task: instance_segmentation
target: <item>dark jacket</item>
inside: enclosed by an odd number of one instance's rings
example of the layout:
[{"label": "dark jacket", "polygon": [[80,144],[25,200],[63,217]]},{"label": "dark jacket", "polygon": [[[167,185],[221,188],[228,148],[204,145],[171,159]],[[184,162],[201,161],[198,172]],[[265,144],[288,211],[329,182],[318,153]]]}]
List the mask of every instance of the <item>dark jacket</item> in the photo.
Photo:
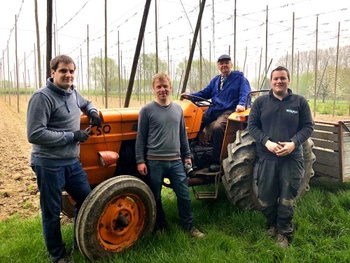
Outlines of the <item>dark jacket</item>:
[{"label": "dark jacket", "polygon": [[[302,144],[313,134],[313,122],[310,109],[307,100],[302,96],[295,94],[288,88],[288,96],[281,100],[275,98],[271,89],[268,95],[259,96],[253,103],[248,120],[248,124],[249,132],[256,141],[257,155],[262,158],[271,159],[276,160],[276,159],[296,157],[302,157]],[[274,142],[288,142],[293,141],[295,144],[295,148],[293,152],[287,156],[283,157],[279,157],[269,151],[265,146],[267,140]]]},{"label": "dark jacket", "polygon": [[206,88],[201,91],[191,94],[197,96],[207,99],[212,99],[213,105],[209,107],[206,113],[211,119],[216,113],[223,112],[229,110],[235,111],[237,105],[245,105],[248,94],[251,90],[249,82],[244,76],[242,72],[238,71],[232,71],[224,81],[223,88],[219,91],[219,87],[220,83],[221,75],[218,75],[212,79]]}]

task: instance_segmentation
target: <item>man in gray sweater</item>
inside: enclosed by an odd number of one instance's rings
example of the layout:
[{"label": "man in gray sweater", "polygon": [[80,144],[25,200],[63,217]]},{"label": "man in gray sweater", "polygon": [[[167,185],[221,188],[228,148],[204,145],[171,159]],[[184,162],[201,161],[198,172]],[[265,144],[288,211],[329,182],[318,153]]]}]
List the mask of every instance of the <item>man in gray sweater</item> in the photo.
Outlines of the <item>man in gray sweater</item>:
[{"label": "man in gray sweater", "polygon": [[183,161],[186,163],[191,163],[191,156],[182,109],[178,104],[171,102],[169,96],[172,89],[170,79],[168,75],[164,73],[157,73],[152,79],[153,89],[157,99],[147,104],[142,108],[139,114],[138,125],[138,129],[136,141],[136,154],[137,168],[140,174],[147,177],[146,179],[155,197],[157,212],[155,230],[166,230],[166,225],[165,214],[162,206],[161,197],[162,182],[165,177],[169,179],[173,189],[177,197],[178,207],[178,211],[182,227],[194,238],[200,238],[205,236],[194,225],[194,219],[191,210],[191,203],[187,178]]},{"label": "man in gray sweater", "polygon": [[75,218],[83,202],[91,191],[86,174],[81,165],[78,158],[80,150],[79,143],[87,140],[89,135],[88,131],[80,130],[80,121],[81,111],[90,117],[90,125],[95,126],[101,126],[101,120],[96,109],[92,103],[86,99],[78,92],[73,84],[76,65],[70,57],[65,55],[59,55],[50,62],[51,76],[47,81],[47,85],[33,92],[28,105],[27,116],[27,133],[28,141],[32,143],[31,166],[37,177],[37,182],[40,193],[40,205],[42,213],[42,222],[44,239],[52,262],[72,262],[67,252],[62,238],[60,226],[60,217],[62,194],[63,190],[67,191],[76,202],[75,211]]}]

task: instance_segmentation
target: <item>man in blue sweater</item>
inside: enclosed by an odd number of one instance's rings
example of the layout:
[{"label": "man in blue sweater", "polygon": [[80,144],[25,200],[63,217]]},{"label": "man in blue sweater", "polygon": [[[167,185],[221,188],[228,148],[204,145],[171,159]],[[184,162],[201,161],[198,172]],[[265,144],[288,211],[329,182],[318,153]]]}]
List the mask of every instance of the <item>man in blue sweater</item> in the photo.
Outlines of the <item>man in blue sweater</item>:
[{"label": "man in blue sweater", "polygon": [[[211,134],[213,143],[212,158],[212,164],[210,167],[210,171],[215,172],[219,171],[220,167],[220,157],[221,151],[227,119],[232,112],[236,111],[240,112],[245,110],[245,106],[248,94],[251,90],[249,82],[240,71],[232,71],[232,66],[231,57],[226,54],[219,56],[217,63],[218,69],[221,73],[213,78],[207,86],[207,87],[200,91],[190,94],[206,99],[211,99],[212,105],[211,104],[203,116],[201,130],[210,123],[214,122],[213,125]],[[181,97],[187,99],[186,94],[182,94]]]},{"label": "man in blue sweater", "polygon": [[205,236],[195,227],[193,215],[191,211],[191,203],[187,177],[184,167],[184,163],[191,163],[191,154],[188,141],[182,108],[177,104],[170,101],[170,93],[172,89],[170,78],[166,73],[157,73],[153,78],[152,83],[154,92],[156,96],[155,100],[145,105],[139,113],[136,143],[136,155],[137,169],[141,175],[146,176],[146,180],[152,191],[155,198],[157,212],[155,230],[166,230],[166,224],[165,214],[162,206],[161,195],[162,184],[164,178],[169,178],[172,188],[177,196],[178,210],[181,226],[195,238],[201,238]]},{"label": "man in blue sweater", "polygon": [[88,131],[80,130],[80,121],[81,111],[90,117],[92,126],[101,126],[101,120],[94,105],[80,94],[73,84],[76,65],[70,57],[65,55],[60,55],[52,59],[50,64],[52,77],[47,80],[47,84],[33,93],[28,104],[27,117],[27,133],[28,141],[32,143],[31,166],[37,177],[37,182],[40,193],[40,204],[42,215],[42,222],[44,239],[52,262],[72,262],[66,251],[65,244],[62,240],[60,224],[60,217],[62,194],[63,189],[69,193],[76,202],[75,211],[75,218],[83,202],[91,190],[85,173],[78,158],[80,150],[79,143],[87,140],[89,135]]},{"label": "man in blue sweater", "polygon": [[248,120],[248,124],[249,132],[256,141],[256,148],[259,159],[254,168],[254,175],[257,181],[258,193],[258,197],[261,202],[262,208],[262,212],[266,218],[268,231],[267,234],[272,237],[277,236],[277,242],[281,247],[286,248],[291,240],[295,230],[292,221],[294,213],[294,201],[300,187],[301,180],[304,174],[303,155],[303,149],[302,144],[313,134],[313,121],[308,103],[304,97],[293,93],[288,87],[290,80],[289,71],[284,67],[279,66],[271,72],[270,82],[271,88],[269,94],[258,97],[253,103]]}]

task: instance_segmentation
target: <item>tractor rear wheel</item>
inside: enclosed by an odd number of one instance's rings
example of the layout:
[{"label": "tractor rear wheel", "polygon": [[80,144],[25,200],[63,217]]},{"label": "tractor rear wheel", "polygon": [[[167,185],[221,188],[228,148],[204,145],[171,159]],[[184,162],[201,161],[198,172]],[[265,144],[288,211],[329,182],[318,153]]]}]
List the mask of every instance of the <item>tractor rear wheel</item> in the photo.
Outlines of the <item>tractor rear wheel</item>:
[{"label": "tractor rear wheel", "polygon": [[309,138],[308,140],[303,143],[303,149],[304,167],[305,173],[304,171],[304,176],[302,179],[300,187],[296,199],[297,199],[301,198],[304,193],[310,189],[310,188],[309,184],[310,180],[314,175],[313,165],[316,160],[316,157],[312,150],[314,146],[314,142]]},{"label": "tractor rear wheel", "polygon": [[[235,142],[228,145],[228,157],[223,162],[224,175],[223,175],[222,180],[228,199],[234,204],[243,209],[249,210],[254,209],[260,210],[261,206],[258,198],[256,181],[254,180],[253,171],[254,166],[257,160],[255,142],[249,133],[248,129],[237,131]],[[298,193],[297,200],[309,189],[309,182],[314,173],[312,166],[315,160],[315,156],[312,151],[313,143],[311,139],[309,139],[303,144],[304,162],[304,166],[305,172]]]},{"label": "tractor rear wheel", "polygon": [[224,174],[222,178],[222,181],[225,188],[228,199],[234,204],[244,209],[259,209],[260,207],[257,195],[257,190],[253,175],[253,171],[254,165],[257,159],[256,155],[255,140],[250,135],[247,129],[243,130],[238,130],[236,134],[236,141],[228,145],[228,157],[223,160],[223,164]]},{"label": "tractor rear wheel", "polygon": [[152,193],[148,186],[141,180],[133,176],[121,175],[104,181],[94,188],[84,202],[79,212],[76,223],[76,234],[78,246],[83,255],[93,261],[102,258],[106,258],[131,246],[142,237],[152,232],[155,223],[156,213],[155,201]]}]

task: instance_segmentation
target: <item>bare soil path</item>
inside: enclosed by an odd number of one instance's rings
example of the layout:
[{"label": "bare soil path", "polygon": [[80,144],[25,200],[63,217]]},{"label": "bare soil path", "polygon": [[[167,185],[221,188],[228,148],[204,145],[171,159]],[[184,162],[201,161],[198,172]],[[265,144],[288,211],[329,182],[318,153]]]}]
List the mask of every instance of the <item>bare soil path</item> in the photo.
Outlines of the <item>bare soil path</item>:
[{"label": "bare soil path", "polygon": [[21,217],[28,217],[33,216],[39,213],[39,196],[37,188],[35,173],[30,169],[29,159],[31,147],[26,138],[26,102],[24,97],[20,109],[20,113],[18,113],[15,97],[11,98],[11,107],[9,104],[9,98],[0,97],[0,116],[2,116],[0,126],[0,202],[0,220],[7,219],[16,213]]}]

